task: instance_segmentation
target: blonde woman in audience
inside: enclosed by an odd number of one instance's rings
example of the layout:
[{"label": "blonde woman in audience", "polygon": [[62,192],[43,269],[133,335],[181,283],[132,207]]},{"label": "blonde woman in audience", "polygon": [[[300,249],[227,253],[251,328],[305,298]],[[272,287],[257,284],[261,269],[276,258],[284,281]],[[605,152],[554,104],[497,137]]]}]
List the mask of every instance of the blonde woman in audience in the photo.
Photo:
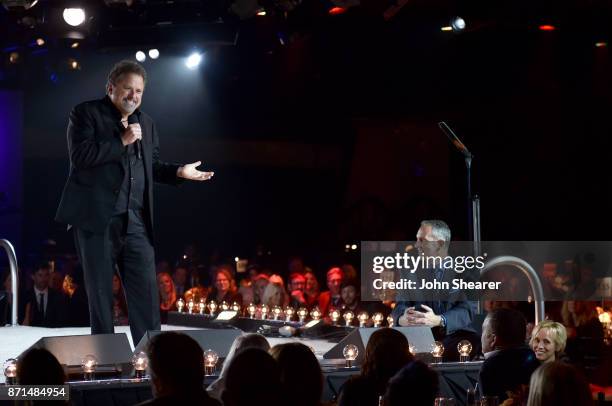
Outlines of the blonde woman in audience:
[{"label": "blonde woman in audience", "polygon": [[534,327],[531,335],[530,346],[535,353],[538,360],[543,363],[558,361],[566,346],[567,334],[565,327],[560,323],[549,320],[544,320]]},{"label": "blonde woman in audience", "polygon": [[284,282],[282,278],[278,275],[273,275],[269,277],[269,282],[264,291],[262,299],[262,304],[265,304],[271,308],[274,306],[278,306],[283,307],[287,305],[289,301],[289,296],[286,291],[284,287]]},{"label": "blonde woman in audience", "polygon": [[593,402],[590,390],[589,385],[583,375],[574,367],[568,364],[557,362],[550,362],[542,364],[531,376],[528,401],[526,406],[592,406]]}]

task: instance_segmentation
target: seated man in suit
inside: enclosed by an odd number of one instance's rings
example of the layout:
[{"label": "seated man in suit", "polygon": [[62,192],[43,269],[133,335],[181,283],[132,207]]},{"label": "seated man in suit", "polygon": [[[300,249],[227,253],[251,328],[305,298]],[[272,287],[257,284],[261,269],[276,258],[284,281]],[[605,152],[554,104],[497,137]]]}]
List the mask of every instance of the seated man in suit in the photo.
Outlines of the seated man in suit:
[{"label": "seated man in suit", "polygon": [[25,293],[25,316],[23,324],[32,326],[43,327],[62,327],[66,325],[67,302],[66,298],[62,292],[50,288],[50,277],[51,267],[47,262],[40,264],[33,274],[32,277],[34,284],[33,289]]},{"label": "seated man in suit", "polygon": [[[445,361],[459,361],[457,346],[459,342],[466,339],[471,342],[473,349],[471,355],[479,354],[480,342],[475,330],[471,325],[474,314],[474,308],[470,302],[466,301],[461,292],[457,291],[446,294],[439,291],[433,292],[417,292],[423,300],[398,301],[392,313],[395,326],[430,326],[436,340],[441,341],[445,349],[443,356]],[[416,247],[420,255],[424,255],[428,257],[447,257],[451,239],[451,232],[447,224],[440,220],[423,220],[416,236]],[[424,269],[437,280],[447,280],[453,277],[454,272],[443,269]],[[444,295],[444,300],[439,299]]]},{"label": "seated man in suit", "polygon": [[340,287],[345,277],[341,268],[333,267],[328,271],[326,275],[328,290],[323,292],[319,295],[319,308],[323,315],[327,315],[332,308],[341,308],[342,300]]},{"label": "seated man in suit", "polygon": [[485,357],[479,376],[480,387],[482,395],[489,396],[498,396],[500,403],[506,399],[508,391],[516,391],[522,385],[528,385],[533,371],[540,365],[534,353],[525,343],[526,329],[526,322],[524,316],[519,312],[513,309],[499,308],[491,311],[485,319],[482,329],[482,350]]}]

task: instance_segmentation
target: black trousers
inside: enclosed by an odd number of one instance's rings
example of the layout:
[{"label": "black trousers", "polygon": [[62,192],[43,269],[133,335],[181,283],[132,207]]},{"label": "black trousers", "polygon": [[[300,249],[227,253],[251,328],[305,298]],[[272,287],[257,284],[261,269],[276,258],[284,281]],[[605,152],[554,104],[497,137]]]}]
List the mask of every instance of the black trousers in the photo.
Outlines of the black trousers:
[{"label": "black trousers", "polygon": [[128,315],[133,343],[135,347],[147,330],[160,330],[159,300],[155,269],[154,250],[146,231],[127,234],[127,214],[112,217],[104,233],[100,234],[74,228],[75,245],[83,268],[85,285],[89,299],[89,308],[92,334],[103,334],[114,333],[112,281],[114,273],[118,270],[123,283],[128,307]]}]

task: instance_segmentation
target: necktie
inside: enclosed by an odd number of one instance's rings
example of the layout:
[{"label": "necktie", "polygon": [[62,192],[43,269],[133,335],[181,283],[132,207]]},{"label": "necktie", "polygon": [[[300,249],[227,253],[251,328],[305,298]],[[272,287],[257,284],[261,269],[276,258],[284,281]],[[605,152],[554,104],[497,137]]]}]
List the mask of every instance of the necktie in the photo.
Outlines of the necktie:
[{"label": "necktie", "polygon": [[42,316],[43,320],[45,315],[44,300],[44,293],[39,293],[39,311]]}]

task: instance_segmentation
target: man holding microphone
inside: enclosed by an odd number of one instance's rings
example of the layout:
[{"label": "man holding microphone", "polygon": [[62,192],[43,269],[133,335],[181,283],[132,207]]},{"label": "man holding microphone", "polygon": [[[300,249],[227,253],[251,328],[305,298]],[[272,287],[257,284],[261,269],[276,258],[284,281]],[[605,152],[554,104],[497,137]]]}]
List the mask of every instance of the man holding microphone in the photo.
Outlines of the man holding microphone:
[{"label": "man holding microphone", "polygon": [[183,165],[167,163],[159,160],[159,141],[155,124],[149,116],[139,110],[146,82],[146,70],[136,62],[125,60],[116,64],[109,74],[104,99],[80,103],[71,111],[67,133],[70,169],[55,219],[73,228],[76,249],[83,268],[86,289],[88,294],[92,334],[113,333],[113,306],[112,283],[113,275],[117,269],[122,278],[127,300],[130,326],[134,346],[138,343],[147,330],[160,329],[159,308],[153,242],[153,182],[177,185],[185,179],[197,181],[209,180],[215,173],[196,170],[201,161]]}]

